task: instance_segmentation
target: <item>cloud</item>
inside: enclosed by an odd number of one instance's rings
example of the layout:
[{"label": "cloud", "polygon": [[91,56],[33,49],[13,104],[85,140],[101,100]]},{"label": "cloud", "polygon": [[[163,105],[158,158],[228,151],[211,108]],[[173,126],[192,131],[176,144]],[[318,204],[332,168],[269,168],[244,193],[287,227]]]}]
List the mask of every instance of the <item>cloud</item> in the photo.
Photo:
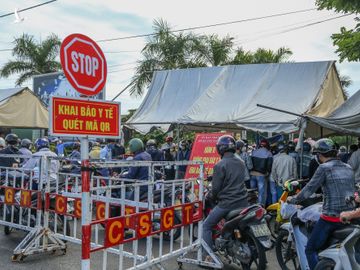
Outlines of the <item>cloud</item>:
[{"label": "cloud", "polygon": [[[94,0],[63,0],[22,13],[27,19],[24,23],[15,25],[11,22],[15,19],[11,16],[0,19],[0,49],[11,47],[10,41],[16,36],[26,33],[33,35],[38,39],[43,39],[51,33],[56,33],[62,38],[72,33],[77,32],[87,35],[96,40],[148,33],[152,32],[152,20],[163,17],[175,29],[257,17],[297,10],[315,8],[313,0],[294,1],[282,0],[271,1],[255,0],[250,1],[226,0],[222,1],[194,0],[173,1],[163,0],[139,0],[135,1],[127,0],[122,1],[108,0],[104,1]],[[279,32],[309,23],[337,16],[333,11],[312,11],[261,20],[196,30],[197,34],[210,34],[215,33],[221,36],[230,35],[236,37],[236,46],[241,46],[248,50],[255,50],[260,47],[274,49],[284,46],[289,47],[294,53],[292,61],[338,60],[330,37],[332,33],[337,32],[341,26],[351,27],[355,25],[353,18],[348,17],[281,34]],[[109,71],[107,85],[107,97],[110,99],[126,86],[132,77],[134,64],[122,65],[134,62],[139,59],[141,50],[145,43],[145,38],[98,43],[104,52],[133,51],[128,53],[106,53]],[[360,88],[359,74],[360,70],[359,63],[343,63],[338,65],[341,74],[350,75],[354,82],[350,89],[351,93]],[[11,12],[17,7],[22,8],[33,5],[38,4],[38,0],[14,0],[1,2],[2,13]],[[123,112],[128,108],[135,108],[141,103],[141,98],[131,98],[128,93],[123,93],[119,99],[123,105]],[[12,76],[8,80],[0,78],[0,88],[13,86],[16,76]],[[0,66],[11,58],[11,54],[7,52],[0,52]]]}]

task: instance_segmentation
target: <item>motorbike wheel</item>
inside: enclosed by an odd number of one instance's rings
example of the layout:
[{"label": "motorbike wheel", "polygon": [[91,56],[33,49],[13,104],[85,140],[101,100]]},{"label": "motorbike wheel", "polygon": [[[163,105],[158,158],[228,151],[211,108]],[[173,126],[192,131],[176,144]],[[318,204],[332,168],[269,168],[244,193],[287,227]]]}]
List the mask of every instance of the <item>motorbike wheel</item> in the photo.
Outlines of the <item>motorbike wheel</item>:
[{"label": "motorbike wheel", "polygon": [[245,270],[249,270],[251,269],[253,264],[255,264],[257,270],[265,270],[266,268],[266,258],[265,249],[252,233],[248,232],[246,232],[246,239],[251,251],[251,259],[249,263],[248,264],[244,263],[241,263],[242,268]]},{"label": "motorbike wheel", "polygon": [[[8,226],[4,226],[4,234],[6,235],[10,235],[10,234],[12,231],[14,229]],[[5,215],[5,220],[7,221],[11,221],[11,214],[7,213]]]},{"label": "motorbike wheel", "polygon": [[[179,228],[173,229],[173,241],[177,240],[180,237],[181,233],[181,227],[177,227]],[[171,231],[167,231],[163,232],[163,239],[166,241],[171,241]],[[181,220],[175,215],[175,219],[174,221],[175,225],[180,224],[181,224]]]},{"label": "motorbike wheel", "polygon": [[321,259],[318,263],[315,268],[315,270],[331,270],[335,269],[335,265],[336,265],[334,261],[330,259],[326,259],[328,258],[325,259]]},{"label": "motorbike wheel", "polygon": [[298,259],[294,242],[290,241],[292,242],[287,241],[288,239],[289,232],[285,230],[280,230],[280,231],[276,240],[275,245],[276,256],[279,264],[282,270],[301,270],[300,265]]}]

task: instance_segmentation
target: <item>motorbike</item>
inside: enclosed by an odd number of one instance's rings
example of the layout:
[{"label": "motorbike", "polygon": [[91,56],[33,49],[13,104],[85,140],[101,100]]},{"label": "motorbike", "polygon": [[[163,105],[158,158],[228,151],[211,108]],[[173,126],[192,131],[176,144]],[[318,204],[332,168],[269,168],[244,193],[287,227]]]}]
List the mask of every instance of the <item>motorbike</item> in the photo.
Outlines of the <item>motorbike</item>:
[{"label": "motorbike", "polygon": [[[36,215],[37,217],[36,209],[38,204],[39,198],[42,202],[43,198],[40,197],[44,194],[37,192],[32,192],[31,197],[31,206],[27,208],[20,207],[21,197],[21,192],[20,190],[15,193],[13,205],[4,205],[5,209],[5,216],[4,220],[10,222],[26,226],[35,227],[36,225]],[[9,172],[7,176],[5,173],[1,173],[0,176],[1,185],[5,183],[7,178],[7,186],[9,186],[17,188],[21,188],[22,183],[24,189],[29,189],[29,181],[30,177],[22,172],[14,170]],[[49,211],[49,228],[54,231],[55,225],[55,220],[57,220],[57,233],[64,233],[64,220],[63,216],[57,215],[52,211]],[[4,231],[5,235],[9,235],[12,232],[13,228],[8,226],[4,226]],[[70,224],[67,220],[66,235],[70,235]],[[55,201],[53,198],[50,202],[50,207],[54,210]],[[0,198],[3,202],[3,193]]]},{"label": "motorbike", "polygon": [[[332,236],[335,239],[342,240],[340,246],[338,241],[330,241],[328,248],[318,254],[320,259],[315,269],[316,270],[330,269],[328,270],[336,269],[346,270],[347,269],[360,269],[360,224],[359,220],[354,220],[346,222],[350,225],[342,230],[335,231]],[[347,198],[347,202],[356,205],[354,197]]]},{"label": "motorbike", "polygon": [[278,235],[280,228],[280,226],[284,223],[288,221],[284,219],[280,216],[281,204],[285,202],[288,197],[288,196],[292,196],[298,193],[308,180],[291,179],[286,181],[283,185],[283,192],[281,196],[280,197],[278,202],[270,205],[266,208],[267,213],[266,216],[266,220],[267,222],[272,235],[273,239],[276,239]]},{"label": "motorbike", "polygon": [[[307,243],[308,238],[311,234],[313,226],[320,217],[322,204],[318,202],[321,195],[317,195],[300,204],[305,207],[298,211],[294,205],[293,212],[290,216],[289,222],[282,225],[275,243],[276,256],[279,264],[282,270],[295,269],[308,270],[309,268],[305,252],[305,248]],[[328,269],[360,269],[360,266],[356,259],[357,253],[354,248],[355,244],[360,239],[360,227],[354,225],[338,230],[334,231],[328,240],[324,250],[320,251],[319,256],[321,258],[319,263],[315,269],[319,270]],[[289,204],[284,204],[283,208],[289,207]],[[311,218],[305,218],[306,216]]]},{"label": "motorbike", "polygon": [[[232,210],[227,214],[225,218],[218,223],[213,229],[213,238],[215,241],[215,248],[217,252],[225,257],[230,262],[240,266],[244,269],[251,269],[252,265],[257,265],[257,269],[266,269],[266,250],[272,249],[271,234],[265,219],[266,210],[259,205],[255,204],[250,206]],[[205,201],[203,209],[203,215],[205,219],[216,204],[213,201],[211,194],[211,183],[205,188]]]},{"label": "motorbike", "polygon": [[[175,205],[181,204],[182,194],[182,186],[178,186],[175,188],[174,199],[172,192],[172,186],[167,186],[166,184],[165,175],[161,171],[155,170],[155,176],[156,186],[153,192],[152,197],[153,195],[152,203],[159,206],[162,202],[162,207],[173,206],[173,200]],[[117,177],[118,181],[128,184],[126,188],[126,193],[134,192],[135,188],[129,184],[134,184],[134,182],[127,182],[126,180],[127,170],[125,170]],[[160,212],[155,212],[153,218],[152,222],[154,231],[160,230],[161,218]],[[114,217],[121,216],[121,209],[120,205],[110,205],[109,217]],[[181,210],[175,210],[174,223],[176,225],[181,224],[182,217]],[[139,201],[146,203],[148,202],[148,192],[140,192]],[[173,241],[177,240],[181,234],[181,228],[180,227],[173,229]],[[115,187],[112,191],[112,198],[120,198],[121,191]],[[166,241],[171,241],[171,231],[164,231],[163,234],[163,239]],[[188,193],[190,189],[189,185],[185,185],[185,192]],[[188,197],[189,196],[185,196],[185,203],[189,202]],[[164,188],[162,190],[161,185],[164,184]],[[116,184],[114,180],[113,179],[113,184],[117,185]]]}]

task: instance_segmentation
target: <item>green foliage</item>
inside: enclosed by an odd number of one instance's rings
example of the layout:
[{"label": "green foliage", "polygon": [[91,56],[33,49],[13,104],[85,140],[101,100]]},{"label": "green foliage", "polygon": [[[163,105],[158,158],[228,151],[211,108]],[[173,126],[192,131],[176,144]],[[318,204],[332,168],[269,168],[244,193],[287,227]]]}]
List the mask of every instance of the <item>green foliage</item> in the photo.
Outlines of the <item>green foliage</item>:
[{"label": "green foliage", "polygon": [[[333,42],[335,46],[337,46],[336,52],[338,53],[341,62],[345,60],[352,61],[360,61],[360,23],[358,23],[354,29],[347,29],[343,26],[340,30],[340,33],[336,33],[332,35]],[[360,13],[360,0],[317,0],[316,2],[320,10],[321,9],[333,9],[337,12],[342,13],[352,13],[356,14]],[[355,18],[356,21],[359,21],[359,18]]]},{"label": "green foliage", "polygon": [[326,9],[331,10],[329,9],[334,9],[338,12],[346,12],[346,13],[350,12],[359,13],[360,11],[360,1],[358,0],[317,0],[316,3],[318,5],[319,9]]},{"label": "green foliage", "polygon": [[15,38],[12,54],[15,58],[15,60],[11,60],[2,67],[0,71],[0,77],[4,77],[6,78],[13,74],[19,74],[19,77],[16,82],[16,85],[20,85],[33,76],[36,75],[54,72],[61,70],[61,65],[56,59],[59,53],[61,42],[57,36],[53,34],[48,37],[42,42],[36,42],[33,37],[24,33],[21,37]]},{"label": "green foliage", "polygon": [[135,73],[130,83],[127,87],[132,95],[142,95],[144,90],[150,83],[152,79],[154,71],[184,68],[215,66],[234,64],[271,63],[284,62],[293,54],[289,48],[281,48],[276,51],[268,50],[260,48],[256,52],[244,51],[242,48],[234,49],[233,37],[227,36],[222,38],[217,35],[197,35],[191,32],[187,33],[172,32],[170,27],[166,21],[160,19],[154,21],[154,27],[155,35],[150,37],[142,51],[142,58],[138,63]]}]

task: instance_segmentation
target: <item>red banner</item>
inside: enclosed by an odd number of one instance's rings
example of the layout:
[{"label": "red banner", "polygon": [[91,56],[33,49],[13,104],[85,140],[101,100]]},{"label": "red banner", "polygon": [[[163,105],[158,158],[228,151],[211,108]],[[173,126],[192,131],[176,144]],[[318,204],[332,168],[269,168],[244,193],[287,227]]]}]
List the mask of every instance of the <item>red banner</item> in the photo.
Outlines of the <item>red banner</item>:
[{"label": "red banner", "polygon": [[120,137],[120,107],[119,103],[79,99],[73,99],[56,97],[52,97],[50,105],[51,110],[50,127],[50,133],[53,135],[65,136],[63,135],[78,136],[83,136],[90,135],[88,136]]},{"label": "red banner", "polygon": [[[213,174],[213,168],[216,163],[221,159],[216,149],[216,142],[220,136],[227,135],[224,133],[201,133],[196,135],[195,139],[190,158],[190,160],[199,160],[204,162],[205,176]],[[188,165],[186,172],[185,179],[190,178],[195,178],[199,176],[199,166],[193,165]]]}]

